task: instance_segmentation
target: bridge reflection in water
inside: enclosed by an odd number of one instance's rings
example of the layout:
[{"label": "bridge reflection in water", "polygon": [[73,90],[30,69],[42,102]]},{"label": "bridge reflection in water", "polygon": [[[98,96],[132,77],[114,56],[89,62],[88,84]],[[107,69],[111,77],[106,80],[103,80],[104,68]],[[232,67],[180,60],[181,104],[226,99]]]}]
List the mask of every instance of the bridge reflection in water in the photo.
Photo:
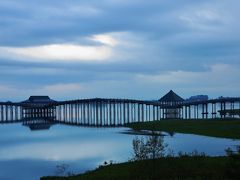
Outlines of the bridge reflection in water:
[{"label": "bridge reflection in water", "polygon": [[51,126],[55,124],[56,124],[54,120],[55,119],[49,118],[32,118],[28,119],[23,119],[22,121],[22,125],[31,128],[29,129],[33,131],[38,130],[46,130],[50,129]]},{"label": "bridge reflection in water", "polygon": [[98,98],[67,101],[55,101],[46,96],[32,96],[27,100],[19,103],[5,102],[0,102],[0,123],[22,122],[26,126],[33,130],[41,129],[47,129],[55,123],[62,123],[74,125],[95,126],[122,126],[129,123],[151,121],[165,119],[193,119],[228,118],[228,117],[235,118],[240,118],[239,108],[240,110],[240,98],[224,98],[190,102],[184,100],[172,91],[171,91],[157,101],[148,101],[124,99],[104,99]]}]

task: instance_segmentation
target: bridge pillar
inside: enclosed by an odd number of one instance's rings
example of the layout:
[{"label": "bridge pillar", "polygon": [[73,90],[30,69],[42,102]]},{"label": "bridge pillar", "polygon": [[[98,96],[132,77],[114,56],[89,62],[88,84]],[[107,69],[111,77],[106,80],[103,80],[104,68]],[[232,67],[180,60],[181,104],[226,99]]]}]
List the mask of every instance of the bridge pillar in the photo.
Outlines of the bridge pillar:
[{"label": "bridge pillar", "polygon": [[212,119],[215,118],[216,114],[215,104],[216,105],[215,103],[211,103],[212,110],[211,108],[212,112],[211,114],[212,116],[211,117]]},{"label": "bridge pillar", "polygon": [[[231,110],[234,110],[234,101],[231,101]],[[233,114],[232,112],[231,117],[234,118],[234,113]]]},{"label": "bridge pillar", "polygon": [[116,104],[114,100],[113,105],[113,122],[114,126],[118,125],[116,123]]},{"label": "bridge pillar", "polygon": [[8,105],[6,105],[5,108],[6,117],[6,121],[8,121]]},{"label": "bridge pillar", "polygon": [[197,120],[199,117],[199,105],[197,103]]},{"label": "bridge pillar", "polygon": [[1,117],[1,121],[5,120],[4,119],[4,114],[3,105],[0,105]]},{"label": "bridge pillar", "polygon": [[156,120],[155,117],[155,105],[153,105],[153,120],[155,121]]},{"label": "bridge pillar", "polygon": [[142,115],[141,119],[142,117],[142,122],[145,122],[144,116],[145,118],[144,113],[144,104],[141,104],[142,108]]},{"label": "bridge pillar", "polygon": [[127,123],[129,123],[130,117],[129,104],[128,102],[127,104]]},{"label": "bridge pillar", "polygon": [[209,113],[208,108],[208,104],[207,102],[205,108],[206,106],[206,116],[205,114],[206,118],[207,119],[208,119],[208,115]]},{"label": "bridge pillar", "polygon": [[136,108],[136,103],[134,101],[133,105],[134,113],[134,117],[132,121],[135,122],[136,122],[137,113]]},{"label": "bridge pillar", "polygon": [[91,102],[87,101],[87,118],[88,120],[87,125],[91,125],[91,121],[90,110],[90,103]]}]

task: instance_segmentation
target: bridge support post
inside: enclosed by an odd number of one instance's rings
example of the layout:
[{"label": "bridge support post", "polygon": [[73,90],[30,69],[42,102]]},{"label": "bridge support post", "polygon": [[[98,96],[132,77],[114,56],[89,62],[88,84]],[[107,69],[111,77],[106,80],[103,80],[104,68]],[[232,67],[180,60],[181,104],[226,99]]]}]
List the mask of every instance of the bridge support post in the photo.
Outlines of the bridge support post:
[{"label": "bridge support post", "polygon": [[202,105],[202,119],[204,119],[204,112],[205,114],[204,110],[205,108],[203,103]]},{"label": "bridge support post", "polygon": [[116,123],[116,102],[114,100],[113,105],[113,118],[114,126],[118,125]]},{"label": "bridge support post", "polygon": [[3,121],[3,105],[0,105],[0,114],[1,112],[0,116],[0,120]]},{"label": "bridge support post", "polygon": [[197,103],[197,120],[199,117],[199,105]]},{"label": "bridge support post", "polygon": [[5,108],[6,117],[6,121],[8,121],[8,105],[6,105]]}]

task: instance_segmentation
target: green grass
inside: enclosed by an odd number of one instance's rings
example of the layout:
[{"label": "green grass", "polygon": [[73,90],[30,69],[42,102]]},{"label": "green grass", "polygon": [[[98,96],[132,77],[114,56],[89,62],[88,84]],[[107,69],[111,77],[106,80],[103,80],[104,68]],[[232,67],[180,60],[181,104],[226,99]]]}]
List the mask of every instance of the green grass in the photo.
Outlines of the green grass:
[{"label": "green grass", "polygon": [[66,177],[42,177],[41,180],[103,180],[101,179],[108,180],[143,180],[166,179],[225,179],[234,179],[240,177],[240,166],[239,159],[233,161],[228,157],[191,157],[172,157],[162,158],[154,160],[148,160],[132,162],[110,165],[99,168],[93,171],[78,175]]},{"label": "green grass", "polygon": [[135,123],[127,125],[129,127],[133,129],[134,130],[148,130],[163,131],[172,133],[174,132],[192,134],[211,136],[216,137],[229,138],[236,139],[240,139],[240,120],[234,119],[225,119],[203,120],[184,120],[181,119],[177,120],[165,120],[149,122],[137,123]]}]

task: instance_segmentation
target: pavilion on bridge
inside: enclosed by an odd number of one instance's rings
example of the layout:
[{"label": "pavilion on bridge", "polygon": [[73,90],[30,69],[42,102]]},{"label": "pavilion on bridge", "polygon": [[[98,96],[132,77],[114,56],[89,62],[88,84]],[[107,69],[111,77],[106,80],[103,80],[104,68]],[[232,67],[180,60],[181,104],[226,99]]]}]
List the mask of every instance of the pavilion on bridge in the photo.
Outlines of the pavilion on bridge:
[{"label": "pavilion on bridge", "polygon": [[[171,90],[168,93],[158,100],[163,108],[164,112],[163,113],[163,118],[166,119],[177,119],[182,118],[181,113],[181,106],[179,108],[178,105],[180,105],[183,103],[184,99]],[[165,105],[165,109],[164,107]]]},{"label": "pavilion on bridge", "polygon": [[49,96],[30,96],[29,99],[26,100],[21,102],[23,109],[23,118],[30,118],[47,117],[53,117],[55,113],[55,108],[54,106],[50,107],[47,107],[51,104],[56,102],[56,101],[49,98]]}]

